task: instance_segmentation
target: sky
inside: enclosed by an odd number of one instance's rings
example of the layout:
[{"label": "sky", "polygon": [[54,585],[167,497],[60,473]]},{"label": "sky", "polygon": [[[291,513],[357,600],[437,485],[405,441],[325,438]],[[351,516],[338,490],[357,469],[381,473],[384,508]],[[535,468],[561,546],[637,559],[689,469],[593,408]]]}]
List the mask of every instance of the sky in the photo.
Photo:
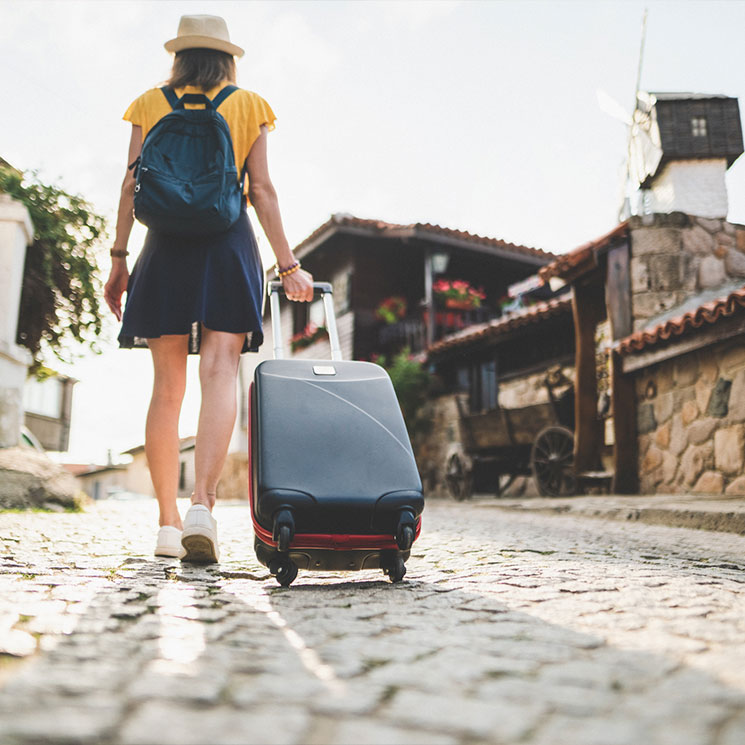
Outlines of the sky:
[{"label": "sky", "polygon": [[[167,78],[171,61],[162,44],[175,35],[181,13],[210,13],[225,17],[233,40],[247,51],[238,64],[238,84],[262,94],[277,114],[277,128],[269,137],[269,162],[290,244],[295,245],[336,212],[400,223],[428,222],[562,253],[610,230],[617,222],[626,149],[626,127],[598,106],[599,89],[630,113],[633,106],[644,8],[649,8],[641,90],[722,93],[745,100],[745,1],[509,2],[447,1],[228,2],[0,0],[0,157],[84,197],[111,221],[112,235],[130,128],[120,117],[133,98]],[[141,443],[152,375],[147,351],[116,349],[117,323],[108,315],[100,356],[84,355],[71,366],[55,365],[80,381],[75,388],[69,460],[94,461]],[[741,158],[727,173],[731,221],[745,223],[745,159]],[[181,422],[181,435],[194,434],[198,408],[196,360],[190,360],[188,390]],[[131,266],[141,246],[144,230],[137,225],[130,240]],[[269,247],[254,220],[266,264],[273,263]],[[100,254],[103,280],[108,272],[107,245]]]}]

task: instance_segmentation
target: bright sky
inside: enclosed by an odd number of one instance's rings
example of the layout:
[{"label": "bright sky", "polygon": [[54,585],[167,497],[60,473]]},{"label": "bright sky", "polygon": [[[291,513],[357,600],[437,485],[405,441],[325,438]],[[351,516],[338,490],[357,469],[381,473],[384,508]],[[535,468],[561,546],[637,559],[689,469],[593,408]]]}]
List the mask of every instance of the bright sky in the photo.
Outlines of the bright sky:
[{"label": "bright sky", "polygon": [[[429,222],[563,253],[615,226],[626,145],[626,127],[599,109],[596,93],[600,88],[630,111],[633,106],[643,9],[649,7],[642,90],[723,93],[745,100],[745,2],[640,2],[636,0],[576,2],[270,2],[0,1],[0,98],[0,155],[20,169],[39,169],[40,175],[86,197],[113,221],[126,160],[129,126],[120,119],[130,100],[167,77],[171,61],[162,44],[174,36],[181,13],[211,13],[226,17],[232,40],[247,50],[238,64],[239,84],[265,96],[277,115],[277,130],[270,135],[270,163],[290,242],[295,245],[336,211],[394,222]],[[110,322],[101,357],[86,356],[66,371],[82,381],[75,388],[70,459],[101,460],[109,447],[116,452],[141,443],[151,380],[149,353],[116,349],[116,325]],[[745,223],[745,157],[728,172],[730,220]],[[189,389],[180,428],[184,436],[195,432],[198,401],[195,360],[190,361]],[[136,229],[130,242],[131,263],[139,250],[144,231]],[[108,273],[107,252],[102,252],[103,275]]]}]

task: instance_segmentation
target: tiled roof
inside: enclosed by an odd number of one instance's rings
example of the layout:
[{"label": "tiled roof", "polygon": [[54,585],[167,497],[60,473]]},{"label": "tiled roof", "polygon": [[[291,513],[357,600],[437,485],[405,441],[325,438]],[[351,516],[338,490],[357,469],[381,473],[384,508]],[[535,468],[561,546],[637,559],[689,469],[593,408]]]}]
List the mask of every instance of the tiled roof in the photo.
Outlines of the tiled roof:
[{"label": "tiled roof", "polygon": [[327,231],[339,228],[354,228],[366,230],[382,237],[410,237],[414,235],[425,238],[430,234],[492,248],[505,250],[520,255],[543,259],[547,262],[555,258],[555,254],[536,248],[515,244],[499,239],[481,236],[464,231],[444,227],[428,223],[396,224],[372,219],[364,219],[345,214],[336,213],[295,247],[296,251],[312,243]]},{"label": "tiled roof", "polygon": [[725,296],[703,303],[694,309],[659,323],[651,328],[640,330],[621,340],[618,344],[618,352],[622,355],[632,354],[664,341],[677,337],[706,325],[716,324],[720,319],[731,316],[745,308],[745,285]]},{"label": "tiled roof", "polygon": [[560,256],[550,264],[539,269],[538,274],[545,282],[552,277],[559,277],[565,280],[570,281],[596,267],[595,256],[600,249],[604,248],[617,239],[627,234],[628,226],[628,220],[617,225],[614,229],[597,239],[590,241],[567,253]]},{"label": "tiled roof", "polygon": [[571,298],[565,297],[559,297],[535,305],[483,324],[475,325],[447,337],[434,344],[429,350],[429,356],[437,355],[459,347],[501,336],[528,325],[539,323],[549,318],[571,311]]}]

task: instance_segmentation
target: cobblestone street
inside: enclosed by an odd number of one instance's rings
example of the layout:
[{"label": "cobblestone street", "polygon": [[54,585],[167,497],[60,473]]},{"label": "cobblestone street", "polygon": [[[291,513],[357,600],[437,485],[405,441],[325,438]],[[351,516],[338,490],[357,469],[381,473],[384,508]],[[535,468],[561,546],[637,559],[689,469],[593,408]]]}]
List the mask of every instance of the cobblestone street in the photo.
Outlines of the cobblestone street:
[{"label": "cobblestone street", "polygon": [[379,571],[345,575],[302,572],[290,590],[282,589],[254,559],[249,511],[246,505],[217,505],[223,561],[203,569],[152,556],[156,510],[152,502],[108,502],[81,514],[0,513],[0,740],[4,743],[216,744],[221,743],[464,743],[525,743],[548,745],[741,745],[745,740],[745,536],[570,517],[502,512],[486,502],[464,505],[429,502],[404,582],[392,586]]}]

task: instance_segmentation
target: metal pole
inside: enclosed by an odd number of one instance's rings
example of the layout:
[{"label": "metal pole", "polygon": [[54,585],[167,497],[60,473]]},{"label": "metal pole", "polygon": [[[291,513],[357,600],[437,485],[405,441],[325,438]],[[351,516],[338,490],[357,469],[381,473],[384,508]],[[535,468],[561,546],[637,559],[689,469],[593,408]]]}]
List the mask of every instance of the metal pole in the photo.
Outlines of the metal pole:
[{"label": "metal pole", "polygon": [[329,338],[331,347],[331,360],[342,360],[342,355],[338,333],[333,302],[333,296],[329,291],[322,294]]},{"label": "metal pole", "polygon": [[269,293],[271,318],[272,326],[272,332],[274,355],[274,359],[283,359],[284,355],[281,328],[281,321],[279,299],[279,293],[270,289]]}]

